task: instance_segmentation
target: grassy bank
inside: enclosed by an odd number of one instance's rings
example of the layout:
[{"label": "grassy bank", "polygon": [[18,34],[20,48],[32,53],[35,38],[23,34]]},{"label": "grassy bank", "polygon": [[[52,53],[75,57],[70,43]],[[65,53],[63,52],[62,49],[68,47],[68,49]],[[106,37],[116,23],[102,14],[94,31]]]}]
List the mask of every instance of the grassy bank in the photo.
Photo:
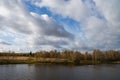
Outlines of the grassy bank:
[{"label": "grassy bank", "polygon": [[82,53],[78,51],[64,51],[60,52],[55,50],[53,51],[43,51],[32,53],[33,52],[27,53],[23,53],[7,52],[0,52],[0,64],[65,64],[80,65],[85,65],[106,64],[120,64],[120,51],[116,51],[112,50],[106,51],[95,50],[91,53],[85,52],[86,53]]},{"label": "grassy bank", "polygon": [[71,64],[71,62],[69,62],[69,61],[65,59],[51,58],[42,58],[30,57],[16,56],[15,57],[11,56],[4,56],[0,57],[0,64]]},{"label": "grassy bank", "polygon": [[95,61],[89,60],[82,60],[78,63],[77,64],[74,62],[70,60],[65,59],[51,58],[39,58],[27,56],[26,57],[22,56],[13,56],[15,57],[11,56],[4,56],[0,57],[0,64],[53,64],[68,65],[89,65],[104,64],[120,64],[120,61],[106,62]]}]

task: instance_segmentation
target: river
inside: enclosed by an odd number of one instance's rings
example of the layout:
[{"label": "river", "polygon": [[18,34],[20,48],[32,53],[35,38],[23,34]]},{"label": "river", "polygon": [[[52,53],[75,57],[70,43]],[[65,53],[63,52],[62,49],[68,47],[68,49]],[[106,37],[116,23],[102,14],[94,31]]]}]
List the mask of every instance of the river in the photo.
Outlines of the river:
[{"label": "river", "polygon": [[30,64],[32,65],[26,64],[15,64],[13,65],[0,65],[0,80],[120,80],[120,65],[111,64],[103,65],[92,65],[76,66],[71,66],[55,65],[40,65]]}]

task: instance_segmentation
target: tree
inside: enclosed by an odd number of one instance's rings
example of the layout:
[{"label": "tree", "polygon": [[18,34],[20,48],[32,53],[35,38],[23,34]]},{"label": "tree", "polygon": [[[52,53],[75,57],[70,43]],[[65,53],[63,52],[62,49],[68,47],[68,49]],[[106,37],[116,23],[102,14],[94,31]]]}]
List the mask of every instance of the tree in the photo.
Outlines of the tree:
[{"label": "tree", "polygon": [[80,64],[80,54],[78,53],[73,53],[73,55],[72,59],[73,63],[77,65]]},{"label": "tree", "polygon": [[32,51],[30,51],[29,55],[32,56]]}]

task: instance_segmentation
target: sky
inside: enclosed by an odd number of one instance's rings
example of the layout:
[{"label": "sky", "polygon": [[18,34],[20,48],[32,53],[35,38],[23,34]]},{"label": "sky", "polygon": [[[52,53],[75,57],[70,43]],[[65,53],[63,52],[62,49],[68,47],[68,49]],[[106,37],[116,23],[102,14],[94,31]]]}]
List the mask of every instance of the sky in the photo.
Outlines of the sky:
[{"label": "sky", "polygon": [[112,49],[116,50],[120,50],[120,4],[119,6],[120,0],[0,0],[0,51],[9,51],[22,52],[35,51],[33,52],[47,50],[45,51],[56,50],[60,51],[67,50],[90,51],[95,50],[93,49],[108,50]]}]

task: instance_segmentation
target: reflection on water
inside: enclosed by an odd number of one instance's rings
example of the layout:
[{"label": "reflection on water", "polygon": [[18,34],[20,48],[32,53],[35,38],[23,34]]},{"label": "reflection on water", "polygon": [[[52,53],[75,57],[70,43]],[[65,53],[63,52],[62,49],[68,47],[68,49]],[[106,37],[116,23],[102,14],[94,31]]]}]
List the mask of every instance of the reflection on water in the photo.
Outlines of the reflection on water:
[{"label": "reflection on water", "polygon": [[22,64],[18,64],[16,65],[0,65],[0,80],[120,80],[120,65],[93,65],[77,66],[61,66],[59,65],[60,66],[55,65],[57,66],[49,65],[32,65]]}]

